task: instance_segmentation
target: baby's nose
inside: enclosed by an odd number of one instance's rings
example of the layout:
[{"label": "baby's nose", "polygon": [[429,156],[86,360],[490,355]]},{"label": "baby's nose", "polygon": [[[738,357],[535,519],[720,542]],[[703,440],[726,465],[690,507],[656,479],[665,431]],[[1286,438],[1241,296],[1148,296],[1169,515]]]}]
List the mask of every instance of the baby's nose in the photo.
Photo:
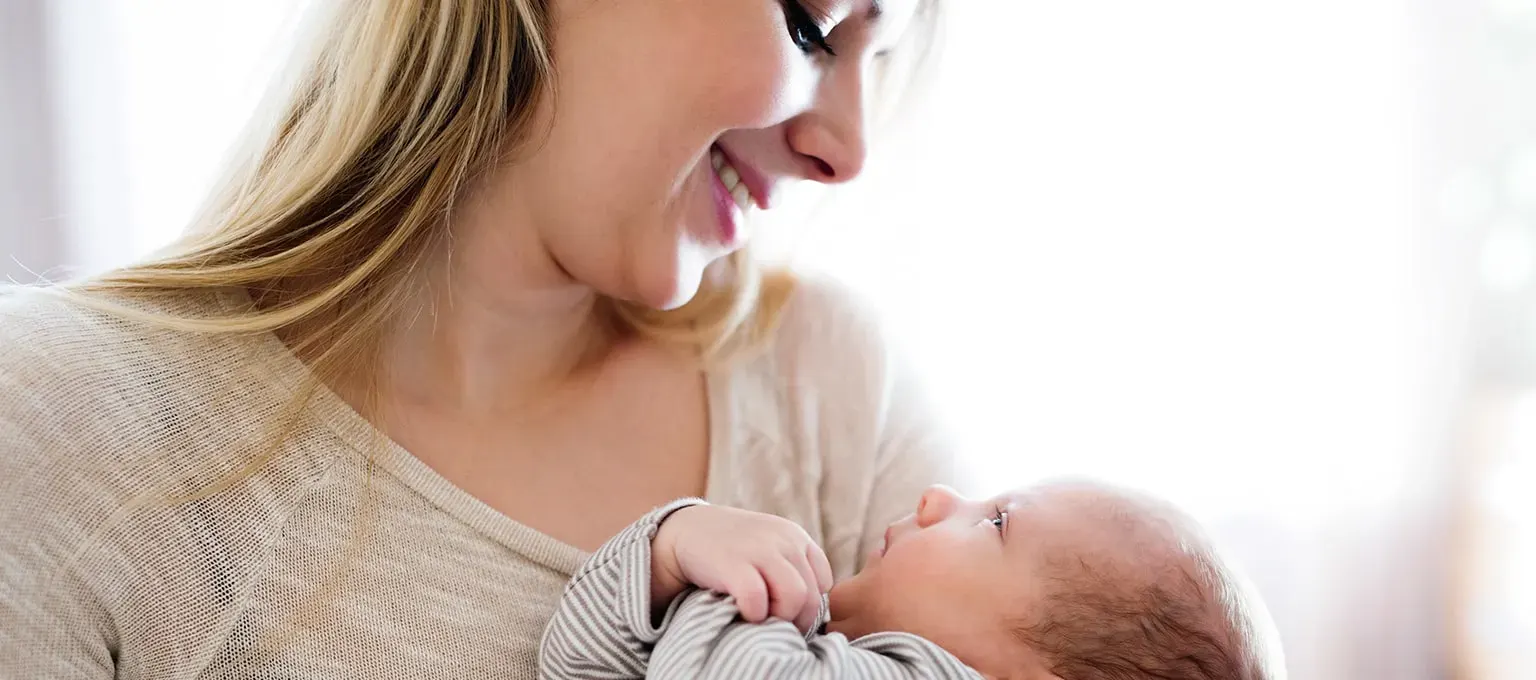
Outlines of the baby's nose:
[{"label": "baby's nose", "polygon": [[928,488],[920,498],[916,514],[918,525],[922,527],[926,527],[943,520],[952,514],[961,499],[955,491],[943,485],[935,485]]}]

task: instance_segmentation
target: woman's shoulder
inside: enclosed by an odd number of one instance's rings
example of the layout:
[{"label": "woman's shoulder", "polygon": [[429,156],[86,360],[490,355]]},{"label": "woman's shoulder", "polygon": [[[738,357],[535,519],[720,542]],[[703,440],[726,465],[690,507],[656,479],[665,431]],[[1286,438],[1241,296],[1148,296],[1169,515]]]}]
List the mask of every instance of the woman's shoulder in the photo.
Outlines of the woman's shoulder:
[{"label": "woman's shoulder", "polygon": [[[319,476],[320,456],[293,456],[250,473],[251,483],[228,486],[204,498],[274,440],[268,421],[281,407],[245,341],[159,327],[94,307],[59,291],[14,288],[0,293],[0,476],[7,484],[0,510],[0,554],[19,567],[0,579],[0,593],[36,613],[34,627],[67,626],[83,639],[95,634],[120,635],[123,649],[193,649],[220,642],[227,627],[186,628],[185,617],[162,620],[142,603],[155,602],[161,611],[202,612],[204,621],[227,620],[248,602],[249,584],[266,574],[266,558],[292,508]],[[216,309],[221,303],[205,294],[193,293],[135,302],[136,310],[181,315]],[[55,574],[68,575],[68,590],[42,586]],[[330,441],[311,433],[306,451]]]},{"label": "woman's shoulder", "polygon": [[0,340],[6,343],[8,349],[50,346],[117,338],[127,326],[118,323],[108,314],[98,310],[83,302],[82,294],[55,287],[21,286],[0,286]]},{"label": "woman's shoulder", "polygon": [[28,338],[45,334],[57,325],[72,325],[77,321],[78,309],[54,289],[30,286],[0,285],[0,331],[9,343],[9,338]]},{"label": "woman's shoulder", "polygon": [[872,298],[843,281],[823,273],[797,273],[794,291],[786,304],[770,344],[773,355],[780,369],[787,369],[806,379],[832,379],[849,387],[870,380],[881,381],[891,369],[892,344],[878,306]]},{"label": "woman's shoulder", "polygon": [[55,396],[72,391],[74,379],[88,377],[99,369],[104,360],[127,349],[125,333],[108,319],[53,289],[25,287],[0,290],[0,382],[11,383],[19,390],[9,391],[0,401],[6,407],[14,408],[24,392],[30,397]]},{"label": "woman's shoulder", "polygon": [[[33,430],[73,431],[79,440],[89,433],[101,437],[167,430],[159,425],[185,420],[179,413],[197,412],[212,404],[255,393],[256,376],[238,376],[251,363],[249,353],[238,342],[157,326],[97,308],[68,293],[46,289],[25,288],[0,291],[0,423],[26,423]],[[139,310],[176,315],[206,311],[219,304],[212,294],[188,294],[132,303]]]},{"label": "woman's shoulder", "polygon": [[[198,333],[143,321],[56,290],[14,289],[0,293],[0,478],[17,478],[18,500],[34,504],[39,512],[128,501],[151,489],[169,488],[237,468],[242,457],[264,444],[273,432],[267,422],[278,417],[292,391],[276,380],[249,338]],[[226,302],[215,292],[192,292],[127,303],[133,310],[177,318],[218,313]]]},{"label": "woman's shoulder", "polygon": [[880,305],[869,295],[824,274],[801,274],[766,352],[739,374],[733,402],[746,431],[761,434],[758,445],[741,447],[743,454],[727,471],[742,480],[732,491],[748,507],[774,512],[813,529],[840,577],[851,574],[864,554],[877,545],[886,524],[904,515],[925,486],[953,481],[952,445],[904,344],[894,333]]},{"label": "woman's shoulder", "polygon": [[[872,446],[905,369],[901,352],[891,341],[877,304],[848,284],[823,273],[797,273],[793,290],[780,313],[776,327],[754,359],[737,367],[733,384],[742,417],[759,430],[774,432],[780,441],[836,431],[846,448],[864,449]],[[814,413],[818,427],[803,418]]]},{"label": "woman's shoulder", "polygon": [[[144,377],[141,372],[170,368],[209,345],[209,340],[189,333],[153,326],[93,307],[75,294],[44,288],[13,288],[0,290],[0,374],[31,376],[30,390],[62,389],[77,381],[97,380],[112,377]],[[213,305],[212,297],[188,294],[149,301],[135,301],[128,306],[144,311],[169,314],[186,313]]]}]

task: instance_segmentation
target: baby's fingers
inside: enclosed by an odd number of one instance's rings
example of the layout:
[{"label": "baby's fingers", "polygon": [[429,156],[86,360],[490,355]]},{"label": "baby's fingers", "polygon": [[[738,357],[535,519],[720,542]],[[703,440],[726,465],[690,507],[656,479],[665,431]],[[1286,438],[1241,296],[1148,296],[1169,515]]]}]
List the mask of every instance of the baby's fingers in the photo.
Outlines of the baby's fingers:
[{"label": "baby's fingers", "polygon": [[759,568],[769,588],[769,609],[772,616],[787,621],[796,621],[805,601],[806,593],[810,586],[801,571],[786,558],[775,558],[767,561]]},{"label": "baby's fingers", "polygon": [[807,545],[806,554],[815,576],[815,583],[819,593],[828,593],[834,584],[834,576],[827,557],[822,548],[812,541]]},{"label": "baby's fingers", "polygon": [[801,553],[790,556],[792,561],[805,585],[801,602],[798,606],[798,610],[791,619],[799,630],[806,632],[814,625],[820,608],[821,591],[818,586],[818,580],[808,554]]},{"label": "baby's fingers", "polygon": [[806,600],[799,613],[794,620],[794,626],[803,633],[809,632],[819,623],[822,595],[814,589],[808,588],[806,592]]},{"label": "baby's fingers", "polygon": [[724,580],[726,593],[735,598],[736,604],[743,620],[754,623],[763,621],[769,614],[769,594],[768,587],[758,569],[749,564],[742,564]]}]

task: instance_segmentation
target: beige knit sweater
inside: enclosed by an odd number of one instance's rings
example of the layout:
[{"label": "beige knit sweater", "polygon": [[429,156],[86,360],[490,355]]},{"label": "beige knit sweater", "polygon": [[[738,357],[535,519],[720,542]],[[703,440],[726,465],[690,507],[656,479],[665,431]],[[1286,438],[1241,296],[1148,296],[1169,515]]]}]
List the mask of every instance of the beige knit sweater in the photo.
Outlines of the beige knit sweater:
[{"label": "beige knit sweater", "polygon": [[[275,337],[207,337],[150,328],[99,314],[36,291],[0,293],[0,678],[534,678],[537,642],[565,582],[587,555],[490,509],[393,444],[336,397],[325,392],[275,459],[243,483],[204,500],[175,506],[156,501],[154,493],[195,488],[237,467],[270,439],[270,425],[307,370]],[[768,352],[709,380],[712,439],[706,497],[713,502],[781,514],[802,523],[825,548],[839,577],[852,573],[891,520],[907,512],[925,485],[952,477],[949,455],[912,386],[896,368],[868,315],[835,287],[808,280],[796,295]],[[237,302],[231,295],[208,293],[164,303],[193,311]],[[362,455],[371,449],[378,465],[370,475]]]}]

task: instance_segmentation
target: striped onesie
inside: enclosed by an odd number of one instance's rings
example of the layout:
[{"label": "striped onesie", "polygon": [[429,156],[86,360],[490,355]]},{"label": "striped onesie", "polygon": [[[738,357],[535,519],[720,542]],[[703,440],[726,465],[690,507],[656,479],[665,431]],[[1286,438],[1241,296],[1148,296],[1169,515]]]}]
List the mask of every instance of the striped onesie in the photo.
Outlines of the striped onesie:
[{"label": "striped onesie", "polygon": [[[922,638],[904,633],[878,633],[850,641],[838,633],[801,635],[791,623],[775,619],[757,625],[742,621],[731,597],[693,589],[671,602],[659,624],[653,619],[651,601],[651,541],[663,520],[674,511],[703,501],[688,498],[654,510],[603,545],[573,576],[542,639],[539,657],[539,677],[548,680],[655,678],[662,680],[751,680],[772,678],[981,680],[981,676],[938,646]],[[828,620],[825,597],[820,621]]]}]

